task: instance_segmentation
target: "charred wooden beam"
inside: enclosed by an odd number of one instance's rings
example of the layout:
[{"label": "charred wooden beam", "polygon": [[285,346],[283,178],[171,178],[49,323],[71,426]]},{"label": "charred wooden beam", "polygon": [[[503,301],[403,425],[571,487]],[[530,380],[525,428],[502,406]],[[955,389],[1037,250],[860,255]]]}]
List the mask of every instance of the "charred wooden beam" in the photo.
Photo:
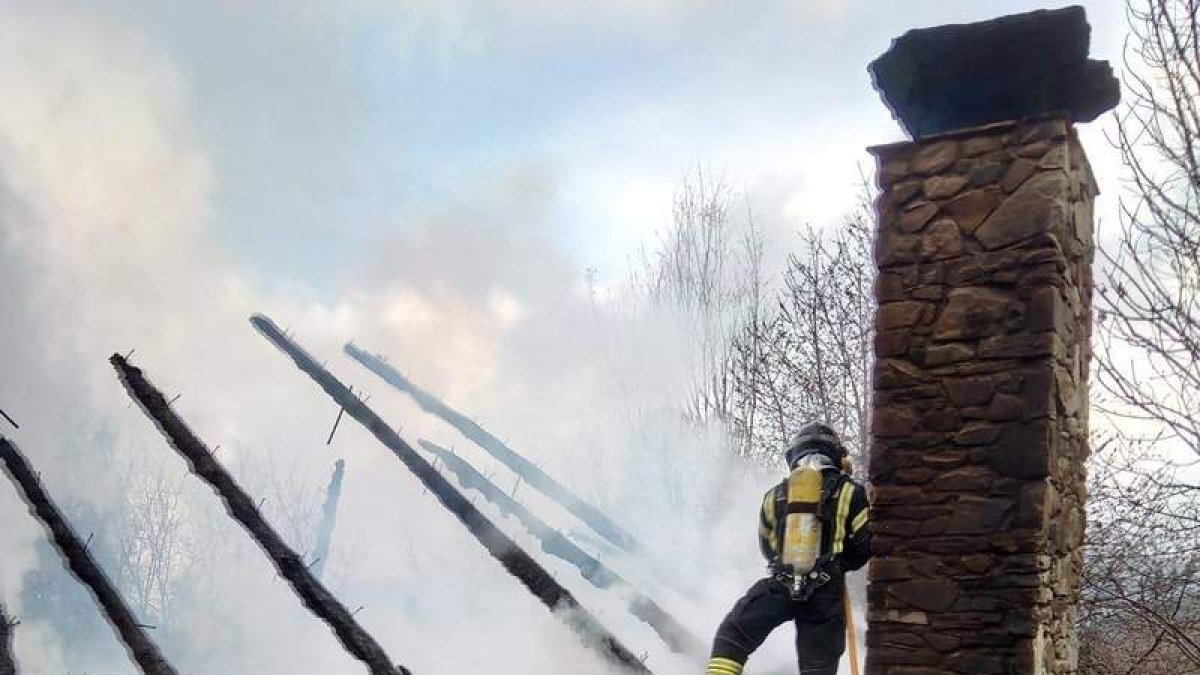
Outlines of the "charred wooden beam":
[{"label": "charred wooden beam", "polygon": [[469,418],[419,387],[380,357],[364,351],[351,343],[344,348],[347,354],[396,389],[410,396],[423,410],[438,417],[458,430],[461,434],[510,468],[532,486],[558,503],[606,539],[623,550],[630,552],[639,548],[636,539],[601,511],[576,495],[572,491]]},{"label": "charred wooden beam", "polygon": [[130,655],[145,675],[176,675],[176,671],[166,660],[106,575],[92,557],[84,541],[80,539],[41,485],[39,477],[16,446],[5,438],[0,437],[0,458],[11,481],[19,488],[30,511],[44,526],[71,573],[90,590],[97,603],[127,648]]},{"label": "charred wooden beam", "polygon": [[155,423],[174,449],[186,459],[192,471],[214,489],[224,503],[227,513],[243,526],[273,563],[278,573],[288,582],[307,608],[315,615],[327,623],[348,652],[366,665],[373,675],[401,675],[408,672],[390,660],[382,648],[355,620],[351,614],[311,573],[302,559],[265,520],[255,503],[172,409],[165,398],[143,375],[140,369],[131,365],[118,353],[109,358],[129,394]]},{"label": "charred wooden beam", "polygon": [[650,673],[644,664],[611,633],[538,563],[490,521],[460,492],[443,477],[381,418],[317,361],[289,338],[268,317],[256,315],[249,321],[261,334],[287,355],[350,415],[396,455],[400,460],[464,525],[484,548],[558,617],[565,622],[582,637],[585,643],[596,649],[608,660],[637,673]]},{"label": "charred wooden beam", "polygon": [[514,516],[530,534],[539,540],[542,550],[575,566],[584,578],[597,588],[614,590],[624,595],[630,612],[651,627],[674,652],[689,654],[701,654],[708,646],[649,597],[633,589],[628,582],[599,560],[589,554],[478,472],[470,463],[446,449],[426,440],[420,440],[419,445],[440,459],[447,469],[453,473],[463,488],[476,491],[498,507],[502,513]]},{"label": "charred wooden beam", "polygon": [[5,611],[4,605],[0,602],[0,675],[17,675],[17,668],[12,649],[13,630],[17,624],[15,620],[10,618]]},{"label": "charred wooden beam", "polygon": [[330,552],[333,531],[335,526],[338,507],[344,475],[344,460],[340,459],[335,463],[335,468],[326,492],[326,498],[323,506],[321,520],[317,531],[312,568],[313,576],[320,580]]}]

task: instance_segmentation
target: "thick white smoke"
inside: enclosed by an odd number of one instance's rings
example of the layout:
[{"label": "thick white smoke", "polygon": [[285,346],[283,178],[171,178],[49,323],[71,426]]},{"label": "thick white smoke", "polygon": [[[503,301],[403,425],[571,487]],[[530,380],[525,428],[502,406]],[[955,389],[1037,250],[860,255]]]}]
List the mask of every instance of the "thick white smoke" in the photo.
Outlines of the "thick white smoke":
[{"label": "thick white smoke", "polygon": [[[372,133],[388,126],[364,113],[354,90],[337,81],[340,69],[383,65],[341,62],[332,44],[361,35],[314,4],[298,3],[287,22],[231,3],[176,13],[174,4],[130,2],[128,12],[87,11],[86,4],[0,2],[0,406],[23,426],[1,431],[20,444],[59,503],[117,559],[168,564],[159,589],[113,569],[135,603],[167,619],[153,633],[182,672],[267,675],[363,672],[301,604],[125,395],[105,359],[128,351],[207,443],[211,444],[297,549],[307,548],[333,461],[346,458],[346,478],[326,578],[393,657],[419,674],[487,671],[605,673],[608,668],[499,567],[388,452],[348,418],[325,446],[337,408],[247,325],[251,312],[267,312],[414,441],[423,436],[456,450],[501,486],[513,486],[515,476],[340,354],[346,340],[386,354],[413,379],[474,418],[631,530],[649,548],[654,564],[614,557],[613,566],[704,638],[761,568],[754,541],[758,498],[775,476],[731,458],[720,429],[697,429],[680,421],[676,406],[694,364],[684,324],[623,301],[620,291],[591,293],[574,247],[594,242],[570,227],[621,228],[621,245],[645,236],[644,223],[607,220],[657,198],[665,222],[672,185],[607,191],[595,222],[561,224],[563,205],[593,196],[555,171],[552,146],[537,160],[441,178],[461,181],[451,199],[421,201],[419,176],[397,170],[396,200],[412,200],[403,220],[368,226],[336,219],[328,195],[355,189],[361,167],[347,166],[344,145],[375,150]],[[86,596],[40,548],[45,538],[7,484],[0,483],[0,598],[21,619],[15,650],[26,674],[129,673],[133,669]],[[823,155],[769,132],[735,157],[769,172],[804,164],[806,184],[785,172],[766,180],[770,204],[755,215],[784,229],[796,228],[808,200],[821,216],[844,211],[822,183],[862,144],[891,137],[822,130]],[[459,3],[408,3],[414,23],[402,25],[390,58],[473,46],[467,30],[500,31],[494,17],[533,22],[533,36],[570,21],[592,26],[579,7],[501,1],[478,14]],[[622,600],[593,589],[568,565],[541,554],[522,528],[478,502],[659,675],[699,672],[700,664],[668,654],[654,634],[625,611]],[[678,3],[590,3],[606,24],[659,25],[689,65],[699,57],[730,87],[723,50],[696,50],[694,41],[728,38],[723,20],[701,22]],[[685,137],[662,133],[687,116],[721,125],[741,113],[736,96],[703,92],[714,113],[668,114],[669,93],[610,123],[665,150]],[[590,119],[554,129],[551,140],[577,136],[598,163],[573,174],[611,172],[627,151],[593,133]],[[343,253],[339,270],[245,264],[246,249],[264,258],[328,246]],[[45,602],[27,594],[33,576],[67,591],[56,614],[74,617],[69,625],[47,622]],[[753,663],[766,671],[790,669],[790,630],[783,629]],[[525,485],[516,494],[541,516],[568,531],[583,527]],[[790,90],[796,80],[790,66],[740,89]],[[252,119],[253,140],[213,130],[230,117]],[[338,116],[355,114],[372,123],[368,132],[339,134]],[[808,96],[798,88],[779,116],[807,116]],[[304,224],[254,222],[257,216],[294,215],[313,207]],[[156,531],[157,541],[133,541],[117,532]],[[137,23],[142,14],[155,14],[161,35]],[[840,68],[861,76],[866,52]],[[589,108],[619,108],[625,101],[587,101]],[[302,203],[273,211],[282,193]],[[218,172],[215,157],[245,159]],[[292,105],[263,103],[281,90]],[[791,55],[825,59],[814,46]],[[360,2],[359,12],[385,12],[373,2]],[[280,192],[271,183],[289,181],[300,187]],[[254,38],[221,42],[241,29]],[[454,65],[439,51],[434,69]],[[881,27],[886,38],[909,25]]]},{"label": "thick white smoke", "polygon": [[[354,291],[338,300],[256,287],[207,229],[214,179],[188,114],[188,93],[166,55],[116,22],[54,10],[5,7],[0,25],[0,82],[13,96],[0,111],[3,312],[1,403],[23,426],[10,432],[84,531],[125,530],[105,514],[144,519],[174,548],[155,563],[173,565],[165,589],[131,588],[130,601],[170,618],[155,633],[181,671],[222,673],[361,672],[324,626],[313,620],[142,415],[129,404],[105,359],[111,352],[127,352],[168,395],[182,394],[175,406],[253,491],[269,499],[264,508],[299,549],[311,544],[304,529],[335,458],[346,457],[348,475],[329,573],[336,591],[395,658],[419,672],[606,672],[608,667],[511,579],[384,449],[347,419],[329,449],[323,445],[336,409],[313,385],[251,330],[245,320],[255,310],[268,311],[350,383],[354,383],[414,441],[420,434],[453,446],[502,484],[513,478],[339,354],[342,342],[353,337],[391,355],[420,381],[472,414],[634,531],[657,556],[656,572],[630,559],[613,564],[705,638],[753,573],[753,509],[764,479],[730,459],[718,433],[699,434],[675,420],[672,408],[688,367],[670,320],[596,302],[557,241],[548,216],[556,184],[536,168],[516,170],[451,209],[436,209],[379,243]],[[67,594],[88,635],[40,620],[36,599],[23,592],[29,574],[66,575],[35,551],[43,536],[8,487],[0,490],[1,591],[12,611],[26,619],[17,632],[16,651],[27,673],[130,672],[130,665],[81,590]],[[570,589],[658,673],[692,672],[698,665],[667,654],[653,633],[627,614],[620,599],[593,590],[574,569],[544,556],[514,522],[501,526],[545,562]],[[527,489],[518,496],[566,529],[581,527]],[[153,554],[151,545],[114,536],[114,545]]]}]

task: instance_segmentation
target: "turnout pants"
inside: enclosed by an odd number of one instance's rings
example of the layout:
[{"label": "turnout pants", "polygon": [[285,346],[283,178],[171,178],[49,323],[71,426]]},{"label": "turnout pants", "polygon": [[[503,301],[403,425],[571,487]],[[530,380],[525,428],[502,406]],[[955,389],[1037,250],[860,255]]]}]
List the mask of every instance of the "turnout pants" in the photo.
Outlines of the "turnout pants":
[{"label": "turnout pants", "polygon": [[763,579],[754,584],[736,604],[720,625],[716,634],[706,675],[740,675],[748,658],[765,640],[772,631],[785,622],[792,621],[796,627],[796,647],[800,675],[836,675],[840,658],[845,648],[845,618],[843,614],[842,598],[844,579],[836,577],[816,590],[807,601],[794,601],[783,583],[772,578]]}]

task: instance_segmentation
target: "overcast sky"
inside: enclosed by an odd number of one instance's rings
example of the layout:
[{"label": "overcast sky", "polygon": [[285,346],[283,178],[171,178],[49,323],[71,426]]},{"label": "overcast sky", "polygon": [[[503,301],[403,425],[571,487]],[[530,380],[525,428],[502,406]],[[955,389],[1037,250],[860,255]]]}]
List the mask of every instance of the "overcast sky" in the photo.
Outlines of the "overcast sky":
[{"label": "overcast sky", "polygon": [[[674,557],[686,551],[708,596],[686,598],[695,631],[707,634],[758,568],[749,528],[768,474],[737,478],[718,440],[688,435],[649,414],[677,403],[694,365],[675,327],[645,316],[598,317],[583,285],[586,268],[611,285],[623,280],[628,259],[670,220],[672,195],[693,166],[704,166],[743,193],[780,256],[803,225],[832,226],[853,206],[860,169],[871,171],[865,147],[903,138],[870,85],[865,66],[904,30],[1039,8],[1031,1],[666,2],[529,0],[215,2],[0,0],[0,406],[23,423],[18,439],[54,494],[105,505],[122,485],[87,434],[104,428],[121,462],[148,462],[179,478],[183,469],[116,383],[105,358],[130,349],[157,384],[184,396],[175,406],[246,480],[244,461],[295,467],[317,496],[334,456],[346,457],[348,478],[338,536],[358,542],[346,603],[372,602],[364,618],[394,651],[443,673],[492,667],[497,650],[526,639],[497,673],[577,669],[580,649],[465,536],[366,433],[345,423],[333,448],[324,446],[334,408],[246,326],[249,313],[266,311],[360,390],[410,437],[463,444],[338,355],[347,339],[379,352]],[[359,672],[321,627],[309,622],[263,562],[228,571],[227,595],[257,613],[192,615],[196,640],[256,673]],[[0,486],[0,598],[23,615],[20,590],[42,536],[7,486]],[[16,644],[30,672],[62,672],[73,647],[54,627],[25,622]],[[1124,28],[1120,2],[1086,3],[1094,57],[1118,61]],[[1095,124],[1082,132],[1102,188],[1101,218],[1117,192],[1115,163]],[[644,627],[625,625],[621,606],[587,595],[630,644],[665,666]],[[486,587],[489,609],[466,619],[446,610]],[[720,522],[681,528],[672,507],[689,515],[719,513]],[[569,570],[560,575],[576,594],[589,592]],[[781,638],[776,664],[790,664],[788,639]],[[191,497],[211,505],[211,495],[198,487]],[[693,672],[692,663],[655,672]]]},{"label": "overcast sky", "polygon": [[[865,66],[907,28],[974,20],[1047,6],[1030,0],[959,2],[909,0],[885,3],[852,0],[756,2],[464,0],[357,2],[5,2],[6,12],[21,14],[38,24],[69,22],[78,34],[49,39],[72,41],[108,35],[116,44],[100,47],[86,68],[102,72],[115,66],[109,47],[133,57],[128,67],[169,83],[178,114],[172,140],[191,146],[208,171],[203,226],[255,276],[289,279],[334,294],[353,284],[353,269],[377,241],[520,175],[543,190],[548,226],[540,235],[563,241],[579,267],[597,267],[604,279],[618,274],[627,254],[669,218],[670,197],[688,168],[700,162],[745,191],[764,220],[786,229],[833,220],[848,207],[860,165],[870,168],[864,146],[902,137],[870,85]],[[1093,55],[1117,60],[1123,32],[1120,2],[1085,2],[1093,28]]]}]

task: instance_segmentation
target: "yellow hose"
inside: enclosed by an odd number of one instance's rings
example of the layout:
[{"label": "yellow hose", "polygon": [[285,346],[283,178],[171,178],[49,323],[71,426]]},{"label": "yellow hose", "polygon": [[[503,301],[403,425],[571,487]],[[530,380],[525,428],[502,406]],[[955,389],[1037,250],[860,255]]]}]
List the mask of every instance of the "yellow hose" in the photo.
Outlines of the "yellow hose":
[{"label": "yellow hose", "polygon": [[852,675],[860,675],[857,640],[851,600],[848,586],[845,585],[843,595],[843,605],[845,620],[848,649]]}]

